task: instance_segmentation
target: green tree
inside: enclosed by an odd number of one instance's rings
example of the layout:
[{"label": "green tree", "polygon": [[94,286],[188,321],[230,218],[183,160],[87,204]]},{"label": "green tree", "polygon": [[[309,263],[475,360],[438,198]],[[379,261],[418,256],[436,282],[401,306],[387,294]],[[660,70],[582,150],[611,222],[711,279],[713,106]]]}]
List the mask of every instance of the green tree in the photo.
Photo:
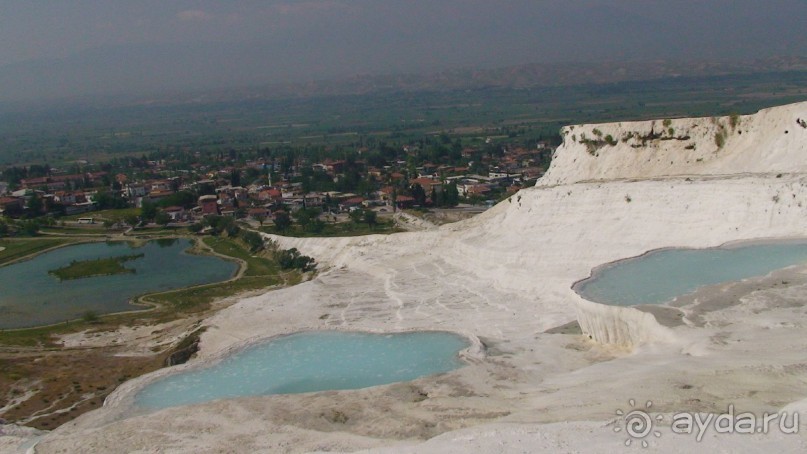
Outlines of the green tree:
[{"label": "green tree", "polygon": [[363,214],[362,210],[356,209],[349,213],[349,216],[352,222],[356,224],[360,223],[362,219],[363,215]]},{"label": "green tree", "polygon": [[166,212],[162,211],[158,211],[154,219],[157,224],[162,226],[164,227],[168,225],[171,221],[171,218]]},{"label": "green tree", "polygon": [[238,235],[241,231],[241,228],[234,222],[233,218],[229,217],[225,217],[231,221],[226,224],[226,225],[225,229],[229,237],[234,237]]},{"label": "green tree", "polygon": [[181,206],[185,208],[190,208],[194,206],[197,201],[197,197],[192,193],[188,191],[179,191],[159,201],[157,205],[161,207],[177,206]]},{"label": "green tree", "polygon": [[316,265],[314,259],[310,257],[299,254],[301,253],[295,248],[279,251],[276,255],[277,260],[282,269],[299,269],[304,272],[310,271],[314,269]]},{"label": "green tree", "polygon": [[157,206],[149,200],[143,199],[141,207],[141,218],[144,220],[154,220],[157,214]]},{"label": "green tree", "polygon": [[307,209],[303,208],[296,211],[293,215],[296,222],[305,230],[312,220],[313,218],[312,213]]},{"label": "green tree", "polygon": [[443,206],[452,207],[456,206],[459,202],[459,195],[457,186],[455,181],[453,181],[444,187],[442,198],[442,202]]},{"label": "green tree", "polygon": [[210,227],[212,235],[218,235],[226,231],[229,236],[236,236],[241,229],[235,224],[235,219],[229,216],[211,215],[204,218],[204,223]]},{"label": "green tree", "polygon": [[421,206],[425,206],[426,196],[425,191],[421,185],[415,182],[410,188],[411,195],[415,199],[415,203]]},{"label": "green tree", "polygon": [[291,225],[291,219],[286,211],[279,211],[275,213],[273,221],[275,225],[275,229],[280,232],[285,232]]},{"label": "green tree", "polygon": [[27,205],[30,212],[34,215],[39,215],[43,211],[44,205],[42,199],[35,193],[28,201]]},{"label": "green tree", "polygon": [[105,209],[112,209],[125,208],[127,204],[126,200],[115,194],[112,194],[104,190],[100,190],[93,198],[93,202],[94,201],[98,209],[104,210]]},{"label": "green tree", "polygon": [[82,314],[82,320],[87,323],[91,324],[95,324],[99,322],[100,318],[97,312],[90,310],[88,310]]},{"label": "green tree", "polygon": [[256,252],[261,250],[264,248],[264,244],[263,237],[259,233],[252,231],[244,230],[240,235],[242,239],[249,247],[251,252]]},{"label": "green tree", "polygon": [[139,224],[140,220],[138,216],[133,214],[129,214],[124,217],[124,222],[130,226],[133,227],[137,226]]},{"label": "green tree", "polygon": [[40,226],[39,221],[32,219],[30,220],[25,220],[21,221],[17,224],[17,228],[19,232],[25,235],[30,236],[34,236],[38,233]]},{"label": "green tree", "polygon": [[365,210],[363,214],[364,223],[365,221],[372,230],[377,223],[377,214],[375,211],[371,210]]},{"label": "green tree", "polygon": [[309,230],[314,233],[321,233],[324,229],[326,225],[325,222],[319,219],[314,219],[311,223],[309,227]]}]

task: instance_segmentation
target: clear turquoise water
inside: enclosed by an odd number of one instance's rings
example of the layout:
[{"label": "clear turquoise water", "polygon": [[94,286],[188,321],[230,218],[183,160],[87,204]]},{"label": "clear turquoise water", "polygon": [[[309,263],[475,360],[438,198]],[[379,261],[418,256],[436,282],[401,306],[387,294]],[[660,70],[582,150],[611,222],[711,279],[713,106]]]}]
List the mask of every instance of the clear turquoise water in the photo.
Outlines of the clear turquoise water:
[{"label": "clear turquoise water", "polygon": [[454,370],[464,365],[456,354],[470,344],[464,338],[447,332],[421,332],[398,334],[378,334],[327,331],[323,332],[304,332],[278,338],[246,348],[209,367],[184,372],[163,378],[147,386],[134,397],[137,407],[156,409],[245,396],[299,393],[318,391],[355,389],[410,380],[420,377]]},{"label": "clear turquoise water", "polygon": [[[30,260],[0,268],[0,329],[29,327],[55,323],[78,318],[86,312],[91,310],[101,314],[140,309],[128,303],[130,298],[144,293],[174,289],[200,284],[222,281],[231,277],[237,270],[237,264],[216,257],[193,255],[184,252],[191,244],[190,239],[174,240],[156,240],[136,248],[125,242],[83,244],[66,247],[42,254]],[[61,281],[47,271],[62,267],[74,260],[83,260],[144,253],[144,257],[123,263],[125,267],[134,269],[136,273],[93,277],[74,280]]]},{"label": "clear turquoise water", "polygon": [[758,244],[727,248],[705,249],[672,249],[652,252],[643,256],[622,261],[605,268],[588,280],[581,282],[575,288],[580,295],[589,300],[612,305],[627,306],[642,304],[659,304],[694,291],[699,287],[764,275],[775,270],[807,262],[807,242],[788,242],[784,243]]}]

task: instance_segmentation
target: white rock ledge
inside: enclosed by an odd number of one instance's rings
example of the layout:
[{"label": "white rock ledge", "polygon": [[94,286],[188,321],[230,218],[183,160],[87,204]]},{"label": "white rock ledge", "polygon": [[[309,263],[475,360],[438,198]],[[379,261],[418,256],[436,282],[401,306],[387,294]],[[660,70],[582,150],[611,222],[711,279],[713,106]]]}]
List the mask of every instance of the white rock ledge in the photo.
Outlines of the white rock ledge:
[{"label": "white rock ledge", "polygon": [[578,322],[584,335],[601,344],[610,344],[627,348],[632,348],[641,344],[657,342],[678,342],[677,337],[673,331],[657,322],[656,318],[652,314],[629,307],[612,306],[593,302],[578,296],[575,301]]}]

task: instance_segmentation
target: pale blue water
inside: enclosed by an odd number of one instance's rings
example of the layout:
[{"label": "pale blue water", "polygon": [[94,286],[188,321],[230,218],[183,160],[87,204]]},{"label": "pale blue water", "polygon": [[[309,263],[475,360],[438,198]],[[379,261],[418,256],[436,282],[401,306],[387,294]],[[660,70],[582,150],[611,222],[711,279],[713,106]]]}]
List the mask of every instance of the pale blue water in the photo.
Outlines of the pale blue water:
[{"label": "pale blue water", "polygon": [[[0,268],[0,329],[29,327],[56,323],[78,318],[90,310],[100,314],[142,309],[127,303],[131,297],[151,292],[161,291],[226,280],[237,271],[237,264],[211,256],[192,255],[184,252],[191,244],[189,239],[151,241],[140,247],[134,248],[125,242],[103,243],[91,243],[65,247],[39,255],[33,259]],[[135,269],[135,273],[61,281],[47,271],[62,267],[74,260],[78,261],[99,258],[143,253],[144,257],[123,263],[125,267]]]},{"label": "pale blue water", "polygon": [[736,247],[698,250],[690,249],[672,249],[653,252],[643,256],[622,261],[604,269],[591,278],[578,284],[575,289],[583,298],[606,304],[624,306],[643,304],[659,304],[693,291],[699,287],[764,275],[775,270],[807,262],[807,242],[787,242],[783,243],[759,244]]},{"label": "pale blue water", "polygon": [[278,338],[246,348],[211,366],[165,377],[147,386],[136,395],[135,403],[138,407],[156,409],[245,396],[299,393],[318,391],[355,389],[410,380],[420,377],[454,370],[464,365],[456,354],[469,345],[466,339],[448,332],[421,332],[398,334],[378,334],[324,331],[320,332],[304,332]]}]

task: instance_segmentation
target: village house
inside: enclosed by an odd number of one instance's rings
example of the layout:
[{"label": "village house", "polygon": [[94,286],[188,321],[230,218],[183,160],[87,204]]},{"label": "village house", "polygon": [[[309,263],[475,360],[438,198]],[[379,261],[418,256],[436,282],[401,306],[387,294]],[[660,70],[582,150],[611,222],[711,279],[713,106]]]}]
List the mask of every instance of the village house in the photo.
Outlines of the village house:
[{"label": "village house", "polygon": [[236,217],[237,206],[232,203],[220,203],[219,207],[220,215],[225,216]]},{"label": "village house", "polygon": [[412,208],[415,203],[414,197],[403,195],[398,195],[395,200],[395,204],[399,209],[403,209]]},{"label": "village house", "polygon": [[379,189],[376,193],[377,197],[386,202],[390,205],[394,194],[396,193],[396,189],[391,186],[386,186]]},{"label": "village house", "polygon": [[74,189],[85,184],[85,178],[87,179],[86,183],[89,183],[89,179],[86,175],[80,174],[69,174],[67,175],[54,175],[50,177],[50,180],[47,185],[48,190],[52,191],[62,189],[69,188]]},{"label": "village house", "polygon": [[168,191],[172,189],[170,182],[166,180],[157,180],[148,182],[149,189],[149,193],[156,191]]},{"label": "village house", "polygon": [[74,205],[77,202],[75,193],[71,192],[59,191],[53,192],[53,197],[54,201],[63,205],[66,206]]},{"label": "village house", "polygon": [[342,201],[338,204],[340,211],[345,212],[351,211],[356,209],[363,205],[362,204],[366,200],[362,197],[352,197]]},{"label": "village house", "polygon": [[168,189],[152,189],[148,194],[148,199],[152,202],[157,202],[176,193],[172,190]]},{"label": "village house", "polygon": [[247,212],[247,216],[251,219],[255,220],[261,223],[270,218],[271,214],[267,208],[263,207],[256,207],[250,208]]},{"label": "village house", "polygon": [[339,160],[334,161],[327,158],[323,163],[327,172],[334,174],[343,173],[345,165],[345,161]]},{"label": "village house", "polygon": [[198,198],[198,204],[201,209],[202,216],[211,215],[216,215],[219,213],[218,202],[217,196],[213,195],[205,195]]},{"label": "village house", "polygon": [[23,207],[23,199],[15,197],[0,197],[0,214],[6,215],[10,215],[20,213]]},{"label": "village house", "polygon": [[428,196],[433,189],[437,192],[442,191],[442,182],[436,178],[421,177],[410,180],[410,185],[419,184],[423,189]]},{"label": "village house", "polygon": [[170,218],[173,222],[177,222],[182,221],[186,219],[186,213],[184,208],[180,206],[169,206],[163,210]]},{"label": "village house", "polygon": [[477,196],[482,197],[486,195],[491,192],[490,186],[486,184],[481,184],[472,183],[466,184],[458,185],[457,189],[460,196],[466,197],[470,197]]},{"label": "village house", "polygon": [[25,189],[32,189],[44,186],[46,186],[50,181],[49,177],[41,177],[22,179],[20,181],[20,186]]},{"label": "village house", "polygon": [[305,206],[308,207],[318,207],[322,206],[324,197],[321,193],[312,192],[304,195],[303,197]]},{"label": "village house", "polygon": [[145,197],[148,193],[145,185],[141,184],[126,184],[122,190],[122,196],[130,200],[134,200],[140,197]]},{"label": "village house", "polygon": [[259,191],[256,196],[257,200],[264,203],[273,203],[282,200],[282,192],[275,188],[268,188]]}]

